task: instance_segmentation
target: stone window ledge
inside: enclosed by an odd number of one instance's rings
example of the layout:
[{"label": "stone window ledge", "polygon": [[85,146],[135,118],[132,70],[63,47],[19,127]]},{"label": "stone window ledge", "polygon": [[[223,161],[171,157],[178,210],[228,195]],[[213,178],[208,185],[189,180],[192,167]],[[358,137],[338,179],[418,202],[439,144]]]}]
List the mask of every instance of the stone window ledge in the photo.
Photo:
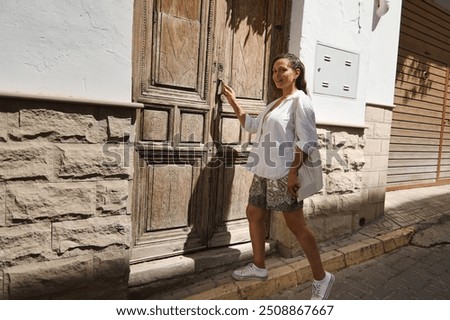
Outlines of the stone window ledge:
[{"label": "stone window ledge", "polygon": [[113,101],[101,100],[89,99],[70,97],[58,96],[54,96],[35,94],[30,94],[18,92],[10,92],[0,91],[0,98],[18,99],[33,100],[53,102],[59,102],[75,104],[84,104],[111,107],[129,108],[136,109],[141,109],[145,107],[142,103],[126,102]]}]

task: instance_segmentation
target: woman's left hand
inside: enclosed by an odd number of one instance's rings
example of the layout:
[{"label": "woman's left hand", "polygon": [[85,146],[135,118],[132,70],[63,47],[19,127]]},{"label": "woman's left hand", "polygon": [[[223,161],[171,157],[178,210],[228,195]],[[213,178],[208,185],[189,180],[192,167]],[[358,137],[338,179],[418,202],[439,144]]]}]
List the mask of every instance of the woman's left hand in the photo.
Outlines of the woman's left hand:
[{"label": "woman's left hand", "polygon": [[297,192],[300,187],[300,185],[298,181],[297,172],[292,172],[294,173],[289,173],[288,176],[287,187],[288,193],[295,197],[297,197]]}]

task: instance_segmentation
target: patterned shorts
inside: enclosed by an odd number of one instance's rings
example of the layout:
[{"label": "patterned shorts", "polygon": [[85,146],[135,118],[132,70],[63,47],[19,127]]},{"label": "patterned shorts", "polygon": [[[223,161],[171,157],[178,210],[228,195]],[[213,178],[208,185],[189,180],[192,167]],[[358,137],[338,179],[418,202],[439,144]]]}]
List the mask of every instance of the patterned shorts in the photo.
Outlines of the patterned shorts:
[{"label": "patterned shorts", "polygon": [[290,211],[302,208],[303,206],[303,201],[298,202],[296,198],[289,194],[287,190],[287,184],[288,176],[275,180],[264,178],[254,175],[249,194],[249,204],[261,208],[282,211]]}]

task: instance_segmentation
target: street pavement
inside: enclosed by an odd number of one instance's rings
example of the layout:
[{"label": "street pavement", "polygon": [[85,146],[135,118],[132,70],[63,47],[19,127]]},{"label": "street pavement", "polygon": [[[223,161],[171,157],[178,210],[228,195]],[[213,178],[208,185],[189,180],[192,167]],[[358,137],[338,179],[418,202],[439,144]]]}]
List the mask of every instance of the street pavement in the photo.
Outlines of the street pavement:
[{"label": "street pavement", "polygon": [[[335,273],[336,281],[331,292],[329,299],[338,300],[351,300],[355,299],[370,300],[392,299],[397,300],[423,300],[450,299],[450,243],[426,248],[413,245],[406,246],[389,253],[367,261],[358,265],[352,266]],[[280,293],[276,293],[267,298],[270,300],[308,300],[311,295],[311,283],[309,282],[294,288],[288,289]]]},{"label": "street pavement", "polygon": [[[386,223],[400,226],[415,225],[416,231],[410,244],[356,265],[350,266],[335,273],[336,281],[331,292],[329,299],[339,300],[343,299],[348,300],[354,299],[375,300],[387,299],[398,300],[433,300],[450,299],[450,190],[449,186],[406,190],[387,193],[386,204],[386,219],[383,226],[373,226],[377,228],[386,228]],[[311,283],[307,282],[299,286],[269,295],[268,299],[279,300],[300,300],[309,299],[311,295]]]}]

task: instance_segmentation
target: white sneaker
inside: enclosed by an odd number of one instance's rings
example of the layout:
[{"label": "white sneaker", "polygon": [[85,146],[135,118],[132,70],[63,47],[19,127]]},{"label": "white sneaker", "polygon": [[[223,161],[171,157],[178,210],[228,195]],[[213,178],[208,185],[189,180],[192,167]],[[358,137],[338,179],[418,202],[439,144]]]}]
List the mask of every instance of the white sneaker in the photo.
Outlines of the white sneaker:
[{"label": "white sneaker", "polygon": [[238,269],[237,269],[232,272],[232,278],[236,280],[267,280],[268,276],[268,272],[266,268],[260,268],[256,266],[252,263],[250,263],[245,267]]},{"label": "white sneaker", "polygon": [[326,274],[324,279],[320,281],[314,280],[312,286],[312,293],[311,300],[326,300],[328,297],[330,293],[332,287],[335,281],[335,276],[332,274],[328,272],[324,273]]}]

